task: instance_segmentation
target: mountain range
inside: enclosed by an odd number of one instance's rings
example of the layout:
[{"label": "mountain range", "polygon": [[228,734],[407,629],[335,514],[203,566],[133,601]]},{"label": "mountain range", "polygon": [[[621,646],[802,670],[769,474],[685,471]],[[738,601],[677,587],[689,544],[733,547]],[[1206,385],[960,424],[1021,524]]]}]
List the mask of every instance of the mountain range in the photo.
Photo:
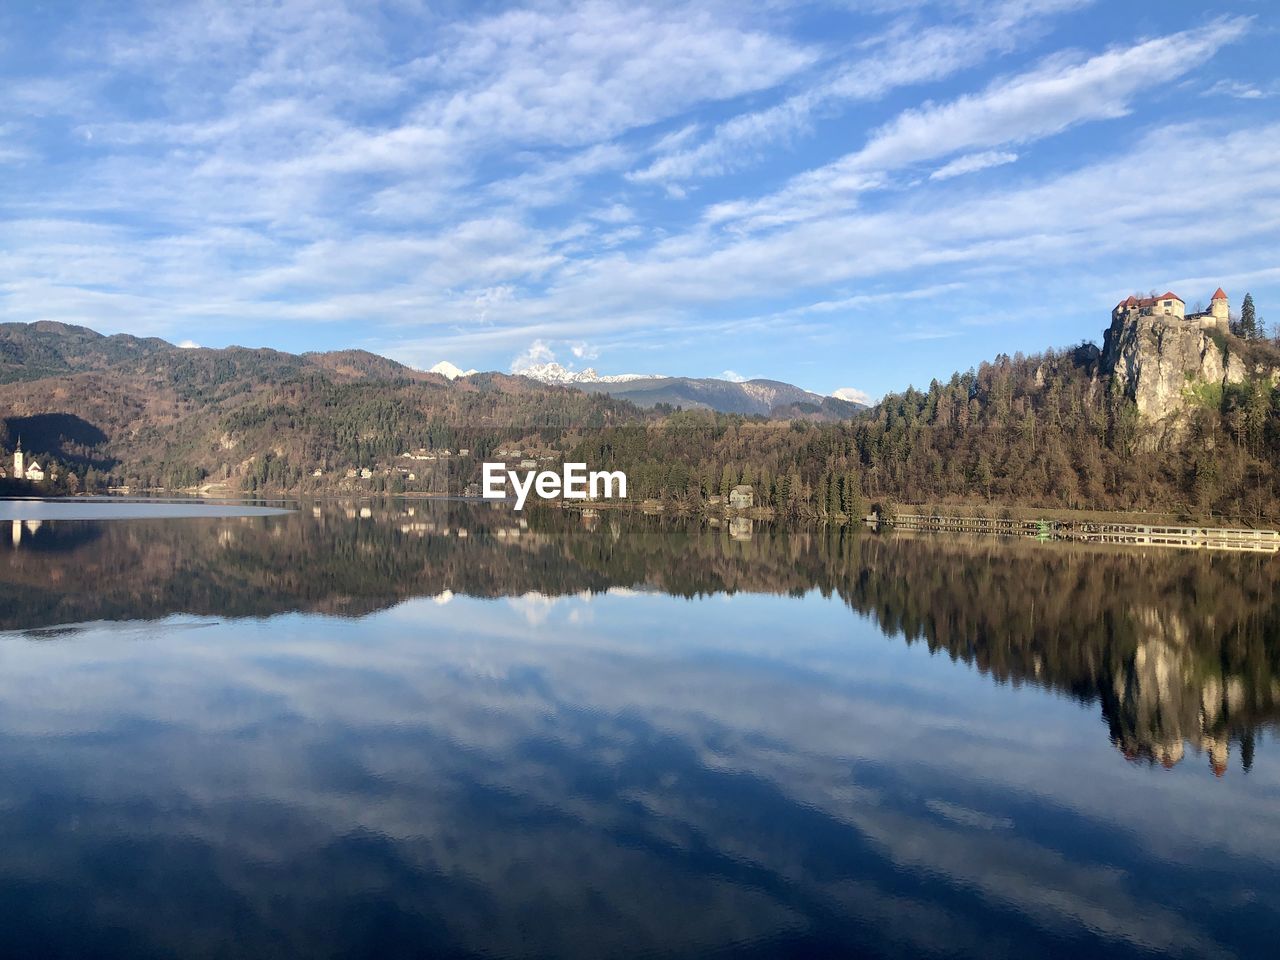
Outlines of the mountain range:
[{"label": "mountain range", "polygon": [[[183,349],[160,339],[102,334],[61,323],[0,324],[0,445],[9,451],[18,440],[56,482],[30,489],[5,480],[11,492],[72,492],[109,486],[258,492],[457,492],[477,479],[480,461],[539,458],[626,470],[631,498],[669,500],[693,507],[744,483],[758,490],[760,506],[802,516],[859,516],[864,495],[926,505],[931,499],[1136,510],[1171,509],[1197,516],[1212,512],[1257,522],[1280,513],[1280,342],[1179,317],[1115,315],[1103,343],[1010,358],[1007,354],[919,390],[888,395],[871,410],[839,416],[856,405],[771,381],[723,381],[651,376],[550,384],[522,375],[421,371],[360,350],[295,355],[267,349]],[[714,410],[770,412],[752,419]]]},{"label": "mountain range", "polygon": [[118,334],[107,337],[87,328],[54,322],[0,324],[0,442],[7,451],[19,441],[45,465],[60,464],[62,474],[94,472],[102,483],[174,488],[219,483],[250,490],[325,486],[352,469],[375,465],[383,478],[406,450],[468,448],[480,455],[500,447],[525,448],[548,426],[578,430],[654,422],[663,411],[643,409],[661,404],[817,421],[838,419],[857,407],[781,384],[650,377],[566,379],[563,383],[491,372],[464,371],[445,362],[426,372],[362,350],[291,354],[271,349],[180,347],[161,339]]},{"label": "mountain range", "polygon": [[[766,379],[737,380],[679,377],[656,374],[599,375],[592,367],[576,372],[553,361],[521,368],[517,375],[551,385],[569,386],[589,393],[601,393],[629,401],[643,408],[665,406],[788,419],[801,417],[826,420],[840,419],[851,416],[868,405],[833,396],[823,396],[785,382]],[[468,376],[452,363],[442,361],[430,369],[448,376]]]}]

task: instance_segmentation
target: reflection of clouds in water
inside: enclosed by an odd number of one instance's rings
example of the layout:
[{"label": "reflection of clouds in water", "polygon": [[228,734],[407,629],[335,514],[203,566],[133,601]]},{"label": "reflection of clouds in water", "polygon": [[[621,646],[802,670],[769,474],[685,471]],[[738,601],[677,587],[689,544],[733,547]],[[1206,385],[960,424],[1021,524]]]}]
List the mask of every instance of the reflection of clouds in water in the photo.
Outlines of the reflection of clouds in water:
[{"label": "reflection of clouds in water", "polygon": [[[1093,711],[1035,690],[1007,690],[924,650],[889,642],[835,603],[752,596],[726,606],[651,595],[594,598],[591,625],[578,622],[588,599],[531,594],[499,603],[459,598],[446,606],[420,600],[357,622],[298,616],[188,630],[190,619],[84,632],[56,645],[0,640],[0,726],[25,754],[31,777],[58,775],[88,798],[139,812],[135,832],[196,840],[222,855],[252,862],[299,863],[355,835],[382,838],[406,868],[469,885],[511,917],[500,923],[481,908],[450,905],[454,934],[472,947],[511,953],[519,945],[518,920],[553,907],[619,949],[661,945],[671,929],[708,944],[733,928],[745,940],[836,914],[880,919],[883,935],[920,948],[983,940],[979,906],[934,897],[913,878],[936,877],[1060,934],[1080,929],[1157,948],[1184,943],[1210,953],[1207,934],[1157,900],[1133,892],[1126,870],[1197,867],[1223,851],[1257,864],[1280,850],[1280,814],[1260,802],[1257,786],[1274,793],[1275,779],[1216,784],[1161,772],[1149,806],[1132,809],[1133,775],[1091,730]],[[1091,866],[1024,829],[1011,807],[1040,809],[1051,802],[1069,840],[1092,844],[1100,827],[1115,834],[1116,850]],[[253,870],[227,878],[247,896],[267,894]],[[16,779],[0,795],[10,811],[25,803]],[[548,952],[590,952],[585,943],[547,943]],[[116,829],[98,819],[92,802],[86,832]],[[609,903],[610,930],[586,892]],[[990,953],[1018,953],[1013,942],[988,944]],[[1195,823],[1189,831],[1154,826]]]},{"label": "reflection of clouds in water", "polygon": [[521,596],[507,599],[506,603],[520,614],[528,626],[537,627],[545,623],[551,615],[558,602],[566,598],[559,598],[533,592],[527,592]]},{"label": "reflection of clouds in water", "polygon": [[992,817],[956,804],[938,799],[930,799],[924,804],[927,808],[940,816],[957,824],[983,830],[1012,829],[1014,825],[1012,819],[1005,817]]},{"label": "reflection of clouds in water", "polygon": [[996,903],[1009,905],[1040,926],[1069,936],[1077,927],[1107,939],[1125,941],[1150,950],[1179,953],[1189,951],[1199,956],[1229,956],[1230,952],[1215,948],[1206,931],[1198,931],[1195,921],[1169,906],[1134,896],[1129,890],[1128,878],[1122,870],[1071,861],[1060,853],[1011,834],[992,835],[985,829],[952,829],[882,808],[859,814],[856,824],[868,837],[879,844],[896,863],[946,876],[953,882],[978,890]]}]

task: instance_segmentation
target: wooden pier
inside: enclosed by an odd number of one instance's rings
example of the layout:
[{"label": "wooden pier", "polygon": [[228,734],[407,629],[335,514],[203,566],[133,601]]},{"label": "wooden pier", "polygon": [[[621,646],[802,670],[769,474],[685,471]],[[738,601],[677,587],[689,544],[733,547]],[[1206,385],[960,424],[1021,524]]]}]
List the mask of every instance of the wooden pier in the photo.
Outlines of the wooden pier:
[{"label": "wooden pier", "polygon": [[872,525],[885,524],[899,529],[1027,537],[1043,540],[1055,540],[1246,552],[1280,553],[1280,531],[1265,529],[1243,529],[1085,521],[1041,520],[899,513],[883,522],[874,514],[865,519]]}]

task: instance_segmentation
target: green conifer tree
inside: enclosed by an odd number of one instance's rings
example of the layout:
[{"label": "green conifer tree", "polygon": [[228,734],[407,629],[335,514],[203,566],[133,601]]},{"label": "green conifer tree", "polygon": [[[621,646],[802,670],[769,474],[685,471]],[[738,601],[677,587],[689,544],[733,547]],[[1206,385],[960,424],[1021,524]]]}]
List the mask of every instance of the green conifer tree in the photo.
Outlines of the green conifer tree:
[{"label": "green conifer tree", "polygon": [[1239,324],[1240,337],[1249,340],[1258,339],[1258,330],[1255,306],[1251,293],[1246,293],[1242,303]]}]

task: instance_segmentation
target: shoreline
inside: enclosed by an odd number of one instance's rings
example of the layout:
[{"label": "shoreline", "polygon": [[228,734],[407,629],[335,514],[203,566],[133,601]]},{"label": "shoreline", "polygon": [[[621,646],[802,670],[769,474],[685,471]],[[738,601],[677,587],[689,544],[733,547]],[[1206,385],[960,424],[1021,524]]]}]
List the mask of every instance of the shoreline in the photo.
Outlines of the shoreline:
[{"label": "shoreline", "polygon": [[[910,528],[894,519],[900,517],[931,517],[942,521],[931,526],[977,533],[989,528],[994,531],[1010,525],[1050,524],[1056,529],[1098,526],[1173,527],[1206,530],[1229,530],[1280,534],[1280,520],[1174,512],[1065,508],[1045,508],[1018,505],[916,504],[883,502],[885,507],[870,498],[870,514],[853,517],[844,514],[794,517],[768,507],[737,509],[715,504],[655,500],[540,501],[538,506],[575,512],[592,511],[617,511],[690,518],[723,519],[742,518],[765,521],[846,525],[876,522],[885,527]],[[510,504],[515,498],[501,501],[444,492],[322,491],[303,493],[277,491],[252,494],[227,490],[157,489],[144,491],[43,496],[31,493],[0,494],[0,501],[67,502],[105,501],[118,502],[158,502],[167,499],[176,502],[237,503],[394,500]],[[911,528],[922,529],[916,520]]]}]

